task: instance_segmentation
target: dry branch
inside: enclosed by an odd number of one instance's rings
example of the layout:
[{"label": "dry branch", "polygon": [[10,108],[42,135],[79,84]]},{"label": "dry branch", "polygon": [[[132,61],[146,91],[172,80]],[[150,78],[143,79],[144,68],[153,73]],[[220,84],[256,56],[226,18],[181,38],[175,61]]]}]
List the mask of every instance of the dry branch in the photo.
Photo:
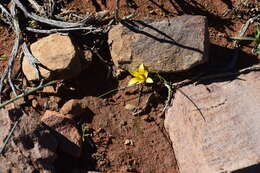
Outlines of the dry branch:
[{"label": "dry branch", "polygon": [[26,27],[26,30],[31,31],[29,32],[40,33],[45,34],[60,33],[68,32],[73,31],[82,30],[86,30],[88,34],[89,33],[95,33],[102,32],[102,29],[91,26],[87,26],[89,27],[81,27],[71,28],[67,28],[51,29],[46,30],[42,29],[37,29],[29,27]]},{"label": "dry branch", "polygon": [[27,10],[19,0],[13,0],[14,3],[22,10],[26,17],[28,17],[36,21],[47,24],[53,26],[61,28],[62,28],[79,27],[84,25],[86,20],[87,19],[83,19],[82,21],[75,23],[66,22],[54,20],[45,18],[46,17],[42,17],[32,13],[32,14],[27,11]]},{"label": "dry branch", "polygon": [[38,4],[35,0],[28,0],[28,1],[31,5],[36,11],[37,12],[42,15],[46,16],[46,12],[44,11],[43,7]]}]

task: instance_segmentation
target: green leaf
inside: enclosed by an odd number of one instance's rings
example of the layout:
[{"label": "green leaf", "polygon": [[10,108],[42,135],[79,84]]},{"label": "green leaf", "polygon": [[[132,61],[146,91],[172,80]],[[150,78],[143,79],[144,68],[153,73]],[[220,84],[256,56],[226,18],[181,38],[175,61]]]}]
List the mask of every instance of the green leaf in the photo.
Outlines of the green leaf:
[{"label": "green leaf", "polygon": [[9,57],[5,55],[1,55],[0,58],[0,60],[7,60],[8,58]]},{"label": "green leaf", "polygon": [[258,54],[260,54],[260,48],[258,48],[254,51]]},{"label": "green leaf", "polygon": [[256,40],[256,38],[250,37],[240,37],[236,36],[234,37],[230,37],[231,39],[240,40],[252,40],[252,41]]}]

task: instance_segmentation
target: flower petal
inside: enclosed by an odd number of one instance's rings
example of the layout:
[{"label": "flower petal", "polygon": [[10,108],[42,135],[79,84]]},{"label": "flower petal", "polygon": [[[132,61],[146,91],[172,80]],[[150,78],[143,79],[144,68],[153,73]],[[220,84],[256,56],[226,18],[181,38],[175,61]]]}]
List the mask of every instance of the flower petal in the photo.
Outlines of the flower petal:
[{"label": "flower petal", "polygon": [[129,69],[128,71],[132,76],[137,77],[140,75],[138,71]]},{"label": "flower petal", "polygon": [[144,82],[137,78],[133,78],[129,80],[131,81],[128,82],[128,86],[133,85],[133,84],[142,82]]},{"label": "flower petal", "polygon": [[145,70],[143,74],[145,77],[146,79],[148,76],[148,71]]},{"label": "flower petal", "polygon": [[145,72],[144,64],[141,64],[139,67],[139,71],[138,69],[139,73],[144,74]]},{"label": "flower petal", "polygon": [[147,79],[146,77],[146,83],[153,83],[153,82],[152,78],[148,77]]}]

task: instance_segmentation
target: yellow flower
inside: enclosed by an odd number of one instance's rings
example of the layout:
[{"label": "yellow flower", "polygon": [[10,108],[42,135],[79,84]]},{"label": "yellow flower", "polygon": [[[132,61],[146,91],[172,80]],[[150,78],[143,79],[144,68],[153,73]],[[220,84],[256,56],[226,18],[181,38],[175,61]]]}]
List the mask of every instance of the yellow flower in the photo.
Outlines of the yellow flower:
[{"label": "yellow flower", "polygon": [[135,77],[133,78],[128,82],[128,86],[131,85],[135,84],[136,83],[153,83],[153,82],[152,78],[148,77],[148,71],[146,70],[145,69],[143,64],[140,65],[138,70],[128,70],[131,75]]}]

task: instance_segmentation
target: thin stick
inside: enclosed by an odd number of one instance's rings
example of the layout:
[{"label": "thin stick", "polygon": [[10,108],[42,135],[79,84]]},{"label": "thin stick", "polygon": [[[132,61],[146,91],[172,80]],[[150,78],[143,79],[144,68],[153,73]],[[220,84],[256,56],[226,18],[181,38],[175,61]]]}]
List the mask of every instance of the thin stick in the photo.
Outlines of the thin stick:
[{"label": "thin stick", "polygon": [[30,64],[33,68],[35,70],[36,78],[36,79],[40,79],[40,73],[37,67],[37,64],[41,64],[39,60],[33,56],[28,47],[26,43],[24,42],[22,45],[23,52],[26,57],[27,57]]},{"label": "thin stick", "polygon": [[170,105],[170,103],[172,96],[173,93],[171,85],[166,79],[157,73],[157,77],[158,76],[160,80],[162,80],[164,85],[167,89],[168,90],[167,99],[165,103],[165,105],[163,109],[162,114],[164,114],[164,113],[169,105]]},{"label": "thin stick", "polygon": [[10,140],[13,133],[19,122],[19,120],[17,120],[10,131],[7,137],[4,141],[3,145],[0,149],[0,153],[1,155],[4,150],[9,141]]},{"label": "thin stick", "polygon": [[34,0],[28,0],[28,1],[36,11],[37,12],[42,15],[46,15],[46,14],[42,6],[41,6]]},{"label": "thin stick", "polygon": [[163,112],[161,113],[164,113],[169,105],[170,105],[170,103],[172,96],[173,92],[171,86],[168,82],[164,82],[164,85],[167,89],[168,90],[167,99],[165,103],[165,105],[163,109]]},{"label": "thin stick", "polygon": [[[19,0],[13,0],[14,3],[22,10],[25,15],[26,16],[36,21],[47,24],[53,26],[55,26],[61,28],[62,28],[79,27],[84,25],[85,23],[81,22],[74,23],[59,21],[45,18],[32,13],[32,14],[27,11],[27,10]],[[86,19],[83,19],[84,21],[85,22]]]},{"label": "thin stick", "polygon": [[12,26],[12,21],[11,23],[12,19],[12,16],[11,15],[5,7],[1,4],[0,3],[0,8],[2,11],[3,16],[4,16],[8,19],[5,20],[4,18],[3,20],[5,23],[11,26]]},{"label": "thin stick", "polygon": [[114,89],[108,91],[103,94],[99,95],[98,98],[100,98],[104,97],[104,96],[114,92],[117,91],[121,90],[135,86],[142,84],[144,83],[137,83],[123,87]]},{"label": "thin stick", "polygon": [[141,100],[143,88],[143,85],[141,85],[141,89],[140,87],[139,92],[138,103],[137,106],[139,107]]},{"label": "thin stick", "polygon": [[92,26],[87,26],[89,27],[81,27],[69,28],[65,28],[51,29],[45,30],[41,29],[37,29],[29,27],[26,27],[26,31],[27,30],[31,32],[39,33],[48,34],[63,32],[75,31],[80,30],[87,30],[89,34],[90,33],[95,33],[100,32],[103,30]]},{"label": "thin stick", "polygon": [[0,105],[0,109],[13,102],[19,99],[35,92],[36,91],[37,91],[47,86],[52,85],[58,82],[56,81],[51,81],[43,85],[39,85],[39,86],[31,90],[27,91],[26,91],[23,93],[19,95],[18,95],[15,97],[1,104]]},{"label": "thin stick", "polygon": [[120,0],[116,0],[115,3],[115,10],[114,11],[115,15],[114,13],[115,20],[116,22],[120,22],[119,11],[119,5],[120,1],[119,3]]}]

